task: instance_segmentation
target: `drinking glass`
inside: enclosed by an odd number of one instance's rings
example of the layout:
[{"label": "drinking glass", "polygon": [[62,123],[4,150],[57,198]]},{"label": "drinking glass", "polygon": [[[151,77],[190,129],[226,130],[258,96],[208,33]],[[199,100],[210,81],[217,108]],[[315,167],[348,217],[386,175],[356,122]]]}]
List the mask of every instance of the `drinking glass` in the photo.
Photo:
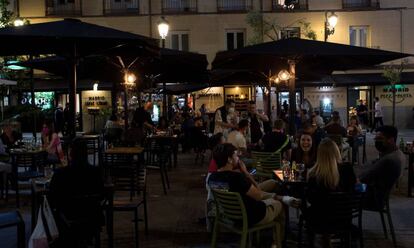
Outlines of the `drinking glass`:
[{"label": "drinking glass", "polygon": [[284,162],[283,165],[282,172],[283,176],[283,180],[285,180],[285,181],[290,179],[291,175],[291,169],[288,161]]},{"label": "drinking glass", "polygon": [[298,162],[297,167],[299,174],[299,179],[302,180],[305,178],[305,175],[304,175],[306,168],[304,163],[299,163]]}]

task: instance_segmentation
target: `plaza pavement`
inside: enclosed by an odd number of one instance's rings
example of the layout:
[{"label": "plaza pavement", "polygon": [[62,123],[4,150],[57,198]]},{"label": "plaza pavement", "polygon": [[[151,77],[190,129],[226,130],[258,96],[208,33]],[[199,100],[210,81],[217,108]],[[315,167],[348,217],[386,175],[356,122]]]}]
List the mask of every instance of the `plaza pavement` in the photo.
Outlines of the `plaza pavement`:
[{"label": "plaza pavement", "polygon": [[[156,248],[160,247],[188,247],[201,248],[210,247],[210,240],[204,224],[199,222],[199,218],[203,217],[206,195],[204,183],[207,167],[207,158],[203,165],[194,163],[194,154],[187,153],[183,155],[180,152],[178,166],[169,172],[171,188],[164,196],[158,171],[150,171],[148,177],[148,190],[149,234],[146,238],[143,231],[143,223],[140,223],[140,247]],[[402,178],[399,183],[399,187],[394,190],[390,200],[392,214],[399,248],[414,248],[414,198],[407,198],[407,171],[404,167]],[[384,248],[393,247],[390,239],[385,239],[382,230],[379,214],[364,211],[363,216],[364,239],[366,248]],[[133,223],[131,221],[133,217],[131,213],[117,213],[115,215],[115,248],[134,247]],[[16,248],[15,228],[0,229],[0,248]],[[238,237],[230,234],[220,235],[219,247],[238,247]],[[30,198],[25,198],[21,210],[25,220],[28,239],[30,226]],[[373,144],[373,135],[367,133],[367,147],[368,161],[377,156]],[[297,219],[295,214],[291,214],[292,233],[287,244],[288,247],[297,247],[294,241]],[[0,212],[13,209],[14,200],[12,196],[8,203],[0,199]],[[414,140],[414,130],[403,130],[399,132],[406,142]],[[102,241],[102,247],[107,247],[105,230],[101,235]]]}]

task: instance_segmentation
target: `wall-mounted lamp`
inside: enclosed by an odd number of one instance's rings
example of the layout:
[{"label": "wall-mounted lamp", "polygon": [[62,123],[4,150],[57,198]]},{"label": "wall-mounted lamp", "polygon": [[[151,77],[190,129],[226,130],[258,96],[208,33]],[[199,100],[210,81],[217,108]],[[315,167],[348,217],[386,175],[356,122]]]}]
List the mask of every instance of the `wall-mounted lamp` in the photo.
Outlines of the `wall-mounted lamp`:
[{"label": "wall-mounted lamp", "polygon": [[24,20],[20,18],[16,18],[13,23],[14,26],[16,27],[23,26],[25,24]]},{"label": "wall-mounted lamp", "polygon": [[328,16],[328,12],[325,12],[325,43],[327,40],[329,35],[330,35],[334,34],[336,25],[337,25],[338,21],[338,16],[333,12],[331,12]]},{"label": "wall-mounted lamp", "polygon": [[93,86],[93,91],[96,91],[94,92],[98,91],[98,83],[94,83]]},{"label": "wall-mounted lamp", "polygon": [[124,84],[127,88],[131,88],[135,86],[135,82],[137,78],[136,77],[133,73],[126,71],[124,75]]}]

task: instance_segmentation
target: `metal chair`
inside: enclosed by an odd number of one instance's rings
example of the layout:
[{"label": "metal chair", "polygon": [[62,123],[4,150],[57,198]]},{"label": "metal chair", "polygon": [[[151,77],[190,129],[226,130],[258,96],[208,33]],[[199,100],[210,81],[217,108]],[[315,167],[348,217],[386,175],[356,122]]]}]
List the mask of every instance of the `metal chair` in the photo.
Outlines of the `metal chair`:
[{"label": "metal chair", "polygon": [[274,178],[274,174],[273,171],[281,168],[282,164],[281,157],[281,153],[279,152],[260,152],[252,151],[252,157],[255,163],[254,164],[257,170],[256,175],[263,178],[270,179]]},{"label": "metal chair", "polygon": [[332,192],[323,197],[323,203],[314,207],[314,211],[306,210],[300,218],[299,225],[299,242],[301,245],[302,223],[305,221],[309,237],[309,247],[313,247],[314,237],[315,233],[328,235],[331,234],[336,234],[341,236],[341,241],[346,240],[346,242],[350,248],[351,242],[351,235],[354,228],[352,222],[353,219],[358,218],[358,226],[360,238],[360,247],[363,247],[362,229],[361,225],[362,213],[362,195],[359,193],[337,192]]},{"label": "metal chair", "polygon": [[[211,247],[216,247],[217,243],[217,237],[220,226],[224,226],[231,231],[241,235],[240,247],[245,248],[247,244],[247,239],[252,233],[256,233],[259,242],[260,232],[262,229],[276,228],[278,236],[276,241],[277,243],[277,247],[282,247],[281,226],[282,221],[274,221],[270,223],[249,227],[245,205],[239,193],[225,191],[213,189],[212,190],[216,204],[216,217],[215,219],[211,243]],[[251,246],[251,237],[249,240],[249,246]]]},{"label": "metal chair", "polygon": [[[116,200],[115,199],[111,205],[112,211],[130,211],[134,213],[134,217],[133,221],[135,225],[135,229],[136,247],[138,247],[138,220],[139,222],[138,213],[138,208],[143,205],[144,211],[145,233],[148,234],[148,220],[146,190],[146,170],[144,167],[140,167],[138,161],[134,161],[132,156],[116,154],[104,154],[104,162],[109,172],[109,176],[114,186],[114,191],[130,191],[130,197],[129,201]],[[133,201],[136,192],[142,195],[139,200]]]}]

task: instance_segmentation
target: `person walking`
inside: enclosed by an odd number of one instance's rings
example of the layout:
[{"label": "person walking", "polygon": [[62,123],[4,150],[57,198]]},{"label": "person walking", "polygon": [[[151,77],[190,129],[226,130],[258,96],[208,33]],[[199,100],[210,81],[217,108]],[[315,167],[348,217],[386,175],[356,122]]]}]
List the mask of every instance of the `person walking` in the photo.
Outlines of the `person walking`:
[{"label": "person walking", "polygon": [[375,100],[374,115],[374,122],[372,127],[371,134],[377,127],[379,123],[379,127],[383,126],[383,119],[382,106],[379,101],[379,98],[377,97],[375,97],[374,102]]}]

